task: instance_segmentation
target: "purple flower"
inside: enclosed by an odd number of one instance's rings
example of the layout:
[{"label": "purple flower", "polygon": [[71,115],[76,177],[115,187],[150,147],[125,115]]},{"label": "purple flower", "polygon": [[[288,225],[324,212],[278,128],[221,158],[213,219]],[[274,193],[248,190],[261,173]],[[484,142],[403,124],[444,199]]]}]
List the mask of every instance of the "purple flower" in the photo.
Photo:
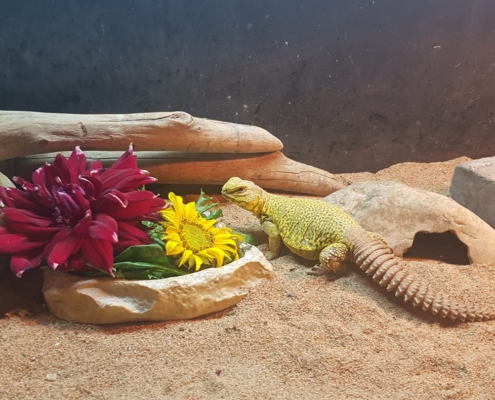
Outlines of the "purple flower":
[{"label": "purple flower", "polygon": [[45,263],[54,269],[79,273],[83,273],[90,267],[112,274],[114,252],[119,252],[130,246],[151,243],[149,236],[140,228],[142,220],[155,219],[157,211],[166,207],[166,202],[148,190],[138,190],[142,186],[157,181],[147,171],[139,170],[132,146],[109,168],[103,168],[99,160],[90,163],[88,170],[85,154],[77,146],[67,160],[62,154],[57,155],[52,165],[47,163],[32,174],[32,183],[17,177],[13,178],[18,188],[0,188],[0,199],[4,205],[0,212],[1,221],[0,236],[0,252],[12,255],[10,266],[13,273],[20,277],[23,272]]}]

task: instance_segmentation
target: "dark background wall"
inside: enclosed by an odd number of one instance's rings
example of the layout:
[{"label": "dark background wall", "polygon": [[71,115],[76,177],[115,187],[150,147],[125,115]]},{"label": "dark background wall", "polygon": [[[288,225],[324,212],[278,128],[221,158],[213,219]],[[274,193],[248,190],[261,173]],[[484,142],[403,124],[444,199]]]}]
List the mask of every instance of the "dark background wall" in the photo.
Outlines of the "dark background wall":
[{"label": "dark background wall", "polygon": [[0,5],[0,109],[79,113],[121,113],[182,110],[197,116],[262,126],[284,141],[286,156],[334,172],[376,170],[402,161],[440,161],[463,155],[474,157],[493,155],[495,151],[495,2],[491,0],[303,0],[79,0],[1,0]]}]

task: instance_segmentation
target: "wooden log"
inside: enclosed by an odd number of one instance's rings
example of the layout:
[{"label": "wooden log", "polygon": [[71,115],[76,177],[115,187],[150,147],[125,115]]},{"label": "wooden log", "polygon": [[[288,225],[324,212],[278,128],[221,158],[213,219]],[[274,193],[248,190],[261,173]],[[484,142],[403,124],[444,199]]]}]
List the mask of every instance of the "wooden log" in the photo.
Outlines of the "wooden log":
[{"label": "wooden log", "polygon": [[125,150],[132,141],[136,148],[143,151],[180,151],[210,153],[248,153],[269,152],[281,150],[283,146],[281,141],[262,128],[194,117],[184,112],[167,112],[109,115],[93,115],[59,114],[16,111],[0,111],[0,161],[17,157],[59,151],[71,150],[78,144],[85,150]]},{"label": "wooden log", "polygon": [[[222,185],[232,176],[238,176],[244,179],[250,180],[267,189],[308,194],[318,196],[325,196],[339,189],[343,186],[332,174],[323,170],[297,162],[286,157],[280,152],[235,155],[229,154],[197,154],[177,152],[137,152],[139,168],[148,170],[152,176],[158,178],[158,184]],[[29,178],[34,170],[46,162],[52,162],[56,153],[37,155],[0,162],[0,170],[8,176],[16,175]],[[99,159],[107,166],[112,164],[123,152],[93,152],[89,151],[85,153],[89,161]],[[67,157],[70,152],[63,152]]]}]

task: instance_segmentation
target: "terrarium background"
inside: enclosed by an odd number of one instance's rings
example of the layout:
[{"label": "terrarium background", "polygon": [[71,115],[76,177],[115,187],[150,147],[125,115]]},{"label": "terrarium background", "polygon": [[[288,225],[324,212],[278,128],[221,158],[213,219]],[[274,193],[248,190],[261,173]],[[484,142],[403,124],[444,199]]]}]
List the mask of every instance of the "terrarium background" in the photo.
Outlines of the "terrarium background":
[{"label": "terrarium background", "polygon": [[0,4],[0,109],[79,113],[124,113],[177,110],[186,111],[196,116],[262,126],[282,140],[287,157],[334,172],[375,171],[395,163],[407,161],[441,161],[464,155],[474,158],[493,155],[495,147],[493,120],[495,115],[495,3],[489,0],[472,2],[457,0],[417,1],[345,0],[267,1],[245,0],[184,1],[130,0],[100,2],[94,0],[72,1],[3,0]]}]

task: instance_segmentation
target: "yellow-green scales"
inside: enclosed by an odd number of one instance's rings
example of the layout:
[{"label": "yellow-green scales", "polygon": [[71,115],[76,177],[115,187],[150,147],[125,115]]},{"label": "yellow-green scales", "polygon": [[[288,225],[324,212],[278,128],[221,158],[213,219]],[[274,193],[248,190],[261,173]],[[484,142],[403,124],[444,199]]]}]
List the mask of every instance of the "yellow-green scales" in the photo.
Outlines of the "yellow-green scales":
[{"label": "yellow-green scales", "polygon": [[[270,195],[265,202],[260,215],[261,224],[274,224],[284,244],[294,253],[306,259],[318,260],[321,253],[328,246],[345,259],[351,244],[346,242],[345,234],[349,227],[359,227],[358,223],[349,215],[337,207],[322,201],[314,201],[310,199],[293,198],[288,202],[286,197]],[[331,225],[332,229],[325,229]],[[319,217],[314,218],[315,214]],[[268,229],[276,229],[272,227]]]}]

